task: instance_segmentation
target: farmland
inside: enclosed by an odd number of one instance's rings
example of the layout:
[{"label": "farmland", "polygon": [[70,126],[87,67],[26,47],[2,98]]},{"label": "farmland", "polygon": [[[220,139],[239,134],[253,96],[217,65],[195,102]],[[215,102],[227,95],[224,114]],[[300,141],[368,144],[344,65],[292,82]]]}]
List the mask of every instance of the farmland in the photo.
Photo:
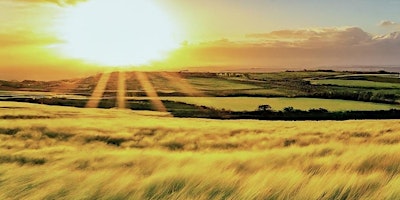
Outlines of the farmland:
[{"label": "farmland", "polygon": [[238,120],[226,121],[203,119],[176,119],[159,112],[73,108],[10,102],[0,102],[0,199],[29,199],[367,199],[400,199],[399,153],[400,125],[399,120],[359,121],[308,121],[298,122]]},{"label": "farmland", "polygon": [[[0,98],[0,199],[222,199],[400,199],[398,185],[400,181],[400,151],[399,90],[394,88],[374,88],[359,86],[357,81],[367,81],[385,84],[398,84],[392,74],[386,76],[357,74],[346,72],[316,72],[247,73],[147,73],[149,84],[154,92],[152,97],[147,97],[148,91],[134,73],[126,72],[126,109],[113,109],[117,106],[118,74],[111,74],[97,108],[85,108],[102,75],[78,79],[49,82],[27,81],[1,81]],[[354,81],[352,86],[317,84],[313,81]],[[168,112],[155,112],[154,100],[159,100]],[[343,120],[347,119],[382,119],[378,120],[316,121],[309,120]],[[259,105],[268,105],[266,110],[260,110]]]},{"label": "farmland", "polygon": [[293,0],[25,0],[0,0],[0,200],[400,200],[400,37],[399,0],[376,1],[372,0],[339,1]]},{"label": "farmland", "polygon": [[259,89],[263,87],[259,86],[258,86],[251,84],[240,83],[222,79],[218,78],[191,78],[190,80],[189,78],[189,83],[194,87],[200,90],[238,90],[255,89]]},{"label": "farmland", "polygon": [[[385,110],[398,107],[400,100],[399,79],[397,73],[383,72],[370,73],[354,72],[337,72],[329,71],[307,71],[264,73],[198,73],[182,72],[178,73],[166,72],[150,72],[146,74],[156,94],[161,100],[169,100],[233,111],[253,110],[262,104],[270,104],[274,110],[281,110],[286,107],[293,107],[297,109],[306,110],[313,108],[322,108],[333,111],[352,110]],[[97,75],[90,77],[79,79],[46,82],[34,81],[0,81],[0,100],[51,98],[65,98],[73,101],[85,101],[89,99],[102,75]],[[142,87],[134,72],[126,72],[126,94],[128,99],[133,100],[147,97],[146,88]],[[118,85],[118,73],[111,73],[102,98],[107,99],[116,99]],[[82,102],[78,105],[86,104]]]}]

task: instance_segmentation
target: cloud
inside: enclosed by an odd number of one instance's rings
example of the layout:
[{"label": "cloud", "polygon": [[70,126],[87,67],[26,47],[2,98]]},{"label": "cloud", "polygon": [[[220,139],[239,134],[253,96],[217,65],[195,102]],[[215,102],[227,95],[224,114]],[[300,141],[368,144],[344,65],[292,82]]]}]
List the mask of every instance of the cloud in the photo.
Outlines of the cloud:
[{"label": "cloud", "polygon": [[262,39],[260,38],[269,39],[302,39],[311,37],[317,35],[317,32],[313,30],[277,30],[279,31],[275,31],[268,33],[261,33],[249,34],[245,36],[248,38],[255,38]]},{"label": "cloud", "polygon": [[[247,38],[251,38],[256,39],[277,42],[280,44],[288,44],[287,41],[291,41],[290,43],[291,45],[296,44],[303,47],[308,46],[345,45],[353,45],[362,44],[371,40],[371,35],[361,29],[357,27],[345,27],[343,28],[320,28],[300,30],[284,30],[274,31],[269,33],[257,34],[252,34],[246,35]],[[286,43],[283,42],[286,41]]]},{"label": "cloud", "polygon": [[386,29],[395,30],[400,30],[400,23],[398,22],[396,22],[388,20],[384,20],[380,22],[379,25],[381,27]]},{"label": "cloud", "polygon": [[400,52],[400,32],[394,32],[386,35],[376,36],[372,35],[357,27],[324,28],[297,30],[283,30],[266,33],[248,35],[240,41],[226,39],[197,44],[190,44],[172,54],[169,62],[181,66],[219,66],[264,67],[268,66],[279,67],[289,66],[302,68],[323,66],[354,65],[400,65],[400,58],[397,53]]},{"label": "cloud", "polygon": [[399,26],[400,24],[389,20],[384,20],[382,21],[378,24],[382,27],[388,27]]},{"label": "cloud", "polygon": [[222,38],[222,39],[210,41],[207,41],[199,43],[198,45],[205,46],[216,46],[225,47],[238,45],[239,43],[236,42],[228,39],[226,38]]},{"label": "cloud", "polygon": [[371,41],[372,37],[371,35],[361,29],[357,27],[350,27],[342,29],[338,28],[323,29],[315,36],[309,38],[301,45],[306,46],[314,46],[318,47],[325,46],[347,46],[362,45]]},{"label": "cloud", "polygon": [[74,5],[80,2],[84,2],[88,0],[17,0],[20,1],[34,3],[54,3],[60,6],[70,5]]}]

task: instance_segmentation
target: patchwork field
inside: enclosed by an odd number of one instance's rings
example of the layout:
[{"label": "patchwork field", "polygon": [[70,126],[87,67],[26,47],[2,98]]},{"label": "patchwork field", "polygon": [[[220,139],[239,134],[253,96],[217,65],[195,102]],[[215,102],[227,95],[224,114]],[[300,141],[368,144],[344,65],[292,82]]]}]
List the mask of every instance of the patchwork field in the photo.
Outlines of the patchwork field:
[{"label": "patchwork field", "polygon": [[[270,73],[219,73],[165,72],[151,72],[143,73],[159,96],[174,97],[201,97],[205,96],[210,97],[303,97],[329,99],[339,99],[390,104],[400,101],[400,80],[397,73],[391,72],[377,72],[373,73],[353,72],[345,72],[323,71],[318,70],[316,71],[294,71]],[[0,80],[0,99],[6,99],[12,97],[37,98],[42,94],[45,98],[57,96],[62,96],[68,98],[74,98],[90,97],[103,76],[102,74],[97,74],[89,77],[77,79],[53,81],[48,82],[27,80],[23,81],[6,81]],[[136,72],[125,72],[126,95],[129,97],[145,97],[147,95],[141,81],[138,78]],[[105,88],[103,97],[116,97],[118,86],[119,72],[112,72],[104,82]],[[10,92],[16,93],[9,95]]]},{"label": "patchwork field", "polygon": [[189,79],[188,78],[188,82],[196,88],[200,90],[205,90],[205,91],[209,90],[213,91],[214,90],[239,90],[254,89],[258,89],[263,88],[249,83],[242,83],[236,82],[232,80],[227,80],[219,78],[202,78],[194,77]]},{"label": "patchwork field", "polygon": [[321,80],[312,80],[311,83],[317,85],[334,85],[346,87],[357,87],[374,88],[393,89],[400,89],[400,83],[380,82],[364,80],[351,80],[331,79],[323,79]]},{"label": "patchwork field", "polygon": [[174,119],[163,113],[109,109],[86,109],[7,102],[0,102],[0,199],[400,199],[400,167],[400,120],[279,122],[243,120]]}]

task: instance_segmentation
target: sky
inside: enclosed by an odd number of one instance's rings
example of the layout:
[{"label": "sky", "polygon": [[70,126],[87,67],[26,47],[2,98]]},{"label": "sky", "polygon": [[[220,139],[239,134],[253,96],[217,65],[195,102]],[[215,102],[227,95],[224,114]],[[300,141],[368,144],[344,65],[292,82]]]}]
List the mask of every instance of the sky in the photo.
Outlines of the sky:
[{"label": "sky", "polygon": [[[82,76],[100,72],[108,66],[130,65],[143,69],[178,70],[194,67],[202,67],[206,70],[231,69],[251,69],[256,67],[280,69],[295,68],[303,69],[320,67],[365,66],[400,66],[400,15],[398,11],[400,0],[226,0],[146,0],[152,4],[139,0],[0,0],[0,79],[15,80],[30,79],[51,80]],[[154,50],[162,50],[162,55]]]}]

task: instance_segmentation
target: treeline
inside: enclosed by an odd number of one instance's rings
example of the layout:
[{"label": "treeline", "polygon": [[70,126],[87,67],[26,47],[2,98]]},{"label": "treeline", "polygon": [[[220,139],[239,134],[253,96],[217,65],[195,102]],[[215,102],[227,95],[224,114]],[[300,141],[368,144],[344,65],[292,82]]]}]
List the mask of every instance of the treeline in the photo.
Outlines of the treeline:
[{"label": "treeline", "polygon": [[[163,102],[167,109],[174,117],[191,118],[229,119],[247,119],[270,120],[345,120],[368,119],[400,119],[400,110],[394,109],[390,110],[370,111],[347,111],[331,112],[323,108],[313,109],[306,111],[294,109],[293,107],[287,107],[280,111],[273,111],[269,105],[260,105],[256,111],[234,112],[235,111],[220,110],[203,106],[188,104],[180,102],[168,101],[163,101]],[[87,100],[77,100],[61,98],[43,98],[39,99],[31,98],[9,98],[2,101],[12,101],[52,105],[78,107],[85,107]],[[129,100],[127,104],[128,109],[137,110],[155,110],[152,106],[151,102],[147,100]],[[100,102],[99,108],[114,108],[116,104],[116,99],[105,99]]]},{"label": "treeline", "polygon": [[268,110],[262,111],[260,110],[256,111],[236,112],[212,109],[212,108],[205,109],[202,111],[186,112],[182,113],[176,113],[172,112],[173,116],[177,117],[198,118],[225,119],[246,119],[269,120],[296,121],[296,120],[301,121],[314,120],[312,121],[325,120],[352,120],[375,119],[400,119],[400,110],[394,109],[389,110],[371,111],[343,111],[331,112],[326,110],[322,108],[318,109],[312,109],[307,111],[297,110],[293,110],[289,107],[282,111],[276,111]]},{"label": "treeline", "polygon": [[51,98],[12,98],[2,99],[2,101],[11,101],[29,103],[41,104],[50,105],[64,106],[77,107],[85,107],[87,100],[76,99],[58,98],[55,97]]},{"label": "treeline", "polygon": [[[163,103],[167,109],[172,115],[179,117],[188,117],[211,118],[220,116],[221,112],[226,112],[215,109],[191,104],[187,104],[182,102],[168,101],[163,101]],[[18,102],[39,104],[61,106],[65,106],[83,108],[86,106],[88,100],[82,99],[74,99],[60,98],[54,97],[52,98],[12,98],[0,99],[0,101],[11,101]],[[136,110],[156,110],[153,106],[150,100],[128,100],[126,103],[127,109]],[[117,102],[115,98],[111,98],[109,99],[102,99],[99,103],[98,108],[108,109],[116,107],[116,102]]]},{"label": "treeline", "polygon": [[282,111],[270,111],[264,112],[260,111],[248,112],[238,112],[232,113],[231,119],[249,119],[272,120],[350,120],[373,119],[400,119],[400,110],[393,109],[391,110],[369,111],[349,111],[331,112],[315,110],[305,111],[286,112]]},{"label": "treeline", "polygon": [[350,100],[359,101],[372,102],[381,103],[392,104],[396,104],[397,96],[394,94],[375,93],[368,91],[360,92],[338,91],[324,91],[322,92],[318,92],[310,94],[311,95],[306,95],[306,97],[321,98],[326,99],[337,99]]}]

